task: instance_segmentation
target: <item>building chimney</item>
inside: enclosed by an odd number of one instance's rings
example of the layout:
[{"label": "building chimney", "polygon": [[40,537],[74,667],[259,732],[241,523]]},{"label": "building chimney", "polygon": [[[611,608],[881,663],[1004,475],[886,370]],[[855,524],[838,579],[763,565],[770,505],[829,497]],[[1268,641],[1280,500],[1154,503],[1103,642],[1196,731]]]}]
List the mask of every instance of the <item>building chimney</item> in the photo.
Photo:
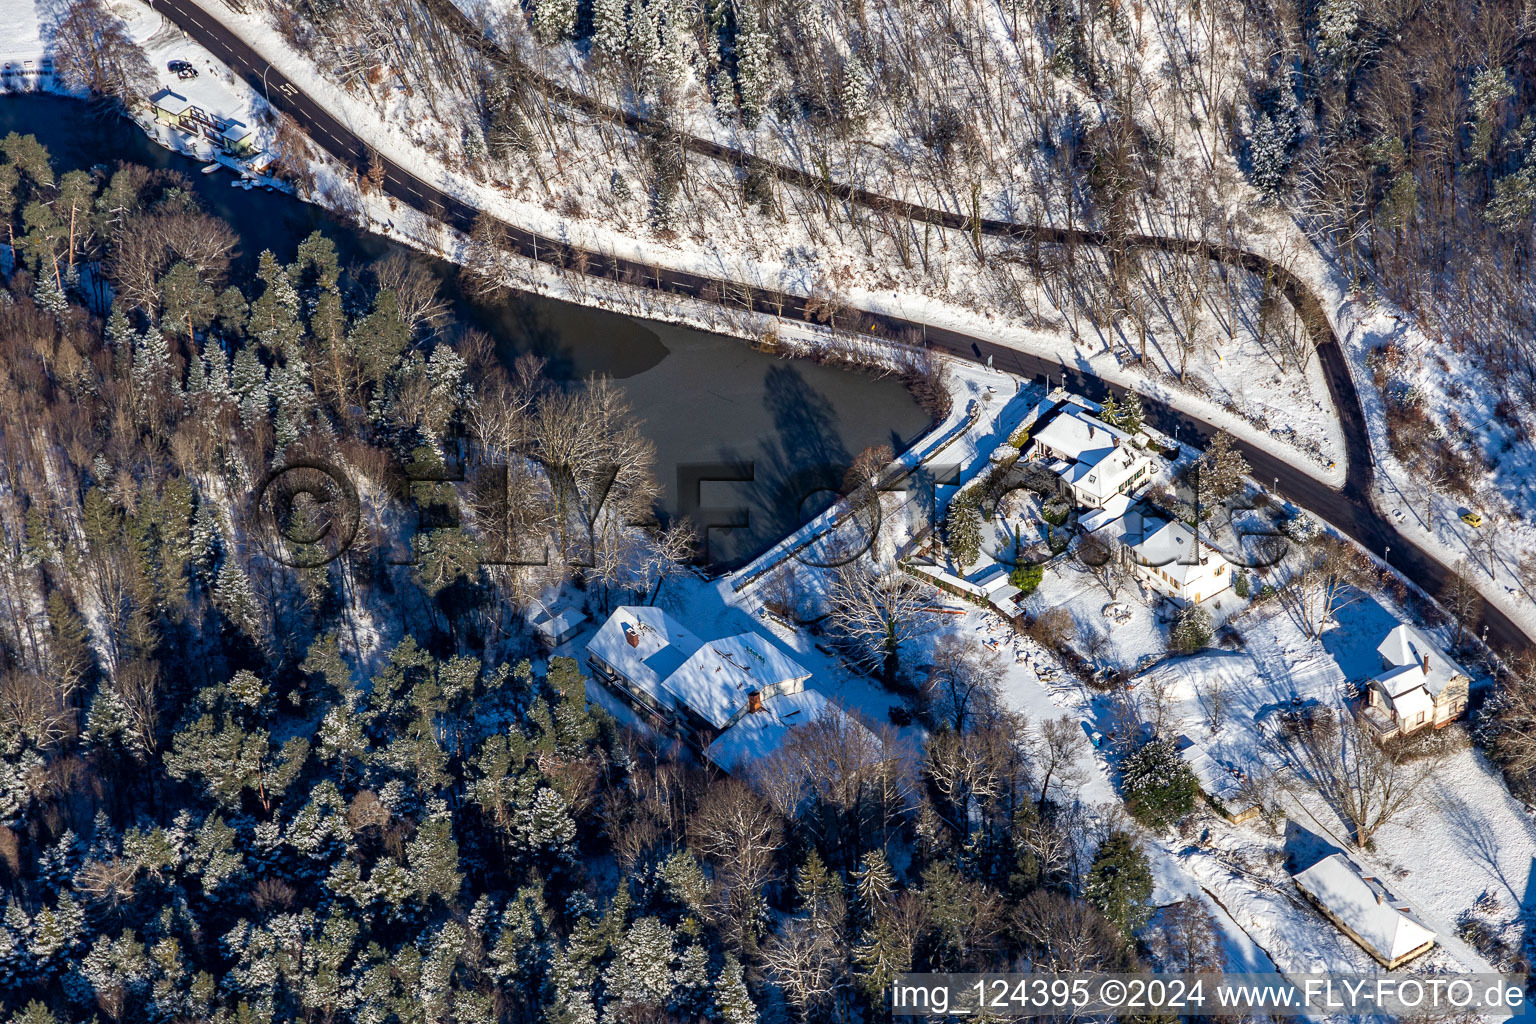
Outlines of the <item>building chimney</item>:
[{"label": "building chimney", "polygon": [[1430,670],[1430,661],[1428,653],[1424,653],[1422,656],[1422,670],[1424,675],[1428,675]]},{"label": "building chimney", "polygon": [[747,709],[749,714],[761,711],[763,707],[761,692],[755,689],[748,692],[748,705]]},{"label": "building chimney", "polygon": [[1090,439],[1094,437],[1095,431],[1095,427],[1090,423],[1088,426],[1088,436]]},{"label": "building chimney", "polygon": [[637,631],[630,627],[626,627],[625,632],[626,639],[631,647],[638,647],[639,639],[639,635]]}]

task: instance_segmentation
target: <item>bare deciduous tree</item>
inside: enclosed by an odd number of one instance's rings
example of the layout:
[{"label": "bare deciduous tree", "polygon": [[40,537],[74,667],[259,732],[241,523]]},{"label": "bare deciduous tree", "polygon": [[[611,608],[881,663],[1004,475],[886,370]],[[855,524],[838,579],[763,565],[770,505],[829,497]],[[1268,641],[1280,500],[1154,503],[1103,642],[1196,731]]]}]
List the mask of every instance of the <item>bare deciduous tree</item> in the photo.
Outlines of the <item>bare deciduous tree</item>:
[{"label": "bare deciduous tree", "polygon": [[987,646],[972,632],[947,632],[940,635],[934,644],[933,669],[924,687],[925,698],[936,717],[949,723],[956,732],[964,732],[970,724],[988,717],[996,709],[1003,670],[1002,656],[994,649]]},{"label": "bare deciduous tree", "polygon": [[1464,557],[1457,564],[1444,585],[1439,595],[1440,602],[1445,608],[1455,627],[1452,643],[1452,647],[1459,647],[1482,612],[1483,601],[1474,583],[1470,562]]},{"label": "bare deciduous tree", "polygon": [[900,667],[900,657],[905,644],[931,631],[933,625],[929,614],[923,610],[929,599],[919,584],[893,564],[880,565],[861,560],[841,567],[834,578],[829,595],[829,618],[834,627],[871,659],[882,665],[882,678],[889,684],[894,682]]},{"label": "bare deciduous tree", "polygon": [[1380,828],[1399,817],[1423,797],[1427,783],[1445,757],[1430,751],[1409,758],[1399,744],[1381,744],[1369,725],[1345,711],[1337,715],[1316,715],[1299,725],[1292,746],[1305,777],[1331,805],[1350,830],[1356,845],[1363,849]]},{"label": "bare deciduous tree", "polygon": [[1298,552],[1302,565],[1291,579],[1287,588],[1292,596],[1299,620],[1309,637],[1317,637],[1339,611],[1363,597],[1368,588],[1380,581],[1381,573],[1372,560],[1352,544],[1331,534],[1324,533]]},{"label": "bare deciduous tree", "polygon": [[1099,971],[1123,969],[1131,960],[1120,933],[1102,914],[1087,903],[1048,889],[1037,889],[1026,896],[1018,909],[1017,926],[1021,936],[1033,951],[1035,968],[1054,972]]},{"label": "bare deciduous tree", "polygon": [[148,95],[154,89],[154,72],[142,50],[134,41],[126,26],[102,0],[75,0],[59,24],[54,40],[53,58],[56,75],[69,86],[111,99],[126,106]]},{"label": "bare deciduous tree", "polygon": [[1077,559],[1106,591],[1111,600],[1115,597],[1126,580],[1125,566],[1118,552],[1113,545],[1096,534],[1089,534],[1080,541],[1076,549]]},{"label": "bare deciduous tree", "polygon": [[1062,788],[1072,789],[1081,784],[1086,776],[1078,756],[1082,741],[1080,725],[1070,716],[1064,715],[1058,718],[1042,721],[1030,735],[1030,747],[1036,772],[1040,777],[1038,812],[1043,816],[1053,783]]}]

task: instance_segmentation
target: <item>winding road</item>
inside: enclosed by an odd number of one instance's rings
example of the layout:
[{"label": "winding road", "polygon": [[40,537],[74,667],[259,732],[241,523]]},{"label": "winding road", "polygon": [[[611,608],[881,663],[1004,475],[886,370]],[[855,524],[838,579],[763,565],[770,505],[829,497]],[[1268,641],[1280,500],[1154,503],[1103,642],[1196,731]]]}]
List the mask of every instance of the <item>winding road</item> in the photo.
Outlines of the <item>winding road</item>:
[{"label": "winding road", "polygon": [[[1147,235],[1133,235],[1115,240],[1136,247],[1197,254],[1259,274],[1270,274],[1314,331],[1313,340],[1343,432],[1347,460],[1345,484],[1337,490],[1264,449],[1238,442],[1257,481],[1277,481],[1280,494],[1339,528],[1380,559],[1390,544],[1390,565],[1431,594],[1439,593],[1452,571],[1402,533],[1370,504],[1375,472],[1363,411],[1342,348],[1318,297],[1302,279],[1262,255],[1227,246]],[[316,144],[361,174],[375,154],[323,102],[305,93],[238,36],[192,0],[151,0],[154,8],[266,97],[271,105],[295,120]],[[564,268],[713,302],[730,295],[732,304],[802,321],[818,322],[805,308],[805,298],[590,251],[497,219],[508,246],[521,255]],[[1082,369],[958,332],[884,314],[858,310],[859,326],[893,337],[922,335],[929,347],[1030,378],[1062,381],[1069,389],[1094,399],[1125,392]],[[969,217],[885,197],[736,151],[708,139],[677,134],[678,142],[691,152],[771,174],[787,184],[824,191],[848,202],[960,231],[974,230]],[[515,64],[448,0],[423,0],[475,49],[564,104],[636,131],[652,127],[641,116],[609,107]],[[476,207],[380,156],[385,193],[464,232],[485,214]],[[985,235],[1060,244],[1105,245],[1108,234],[983,219],[978,228]],[[1192,445],[1205,442],[1218,428],[1167,403],[1141,396],[1149,424]],[[1516,622],[1485,601],[1479,628],[1486,626],[1489,643],[1510,650],[1524,649],[1533,641]]]}]

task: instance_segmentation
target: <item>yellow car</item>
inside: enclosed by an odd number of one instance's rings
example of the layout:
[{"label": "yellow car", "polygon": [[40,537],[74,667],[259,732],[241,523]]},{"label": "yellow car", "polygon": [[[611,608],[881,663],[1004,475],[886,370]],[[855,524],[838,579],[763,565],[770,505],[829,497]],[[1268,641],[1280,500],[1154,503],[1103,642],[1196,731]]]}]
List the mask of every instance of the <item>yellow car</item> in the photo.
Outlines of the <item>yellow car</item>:
[{"label": "yellow car", "polygon": [[1483,524],[1483,518],[1481,514],[1475,511],[1468,511],[1461,513],[1460,520],[1475,528],[1480,528]]}]

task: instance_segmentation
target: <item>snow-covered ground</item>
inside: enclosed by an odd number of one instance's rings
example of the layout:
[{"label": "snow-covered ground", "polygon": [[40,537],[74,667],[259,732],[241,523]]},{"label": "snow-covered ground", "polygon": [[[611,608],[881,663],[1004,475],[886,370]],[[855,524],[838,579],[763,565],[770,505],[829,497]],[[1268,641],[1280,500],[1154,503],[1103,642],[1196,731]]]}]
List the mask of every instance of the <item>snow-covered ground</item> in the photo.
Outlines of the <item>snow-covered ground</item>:
[{"label": "snow-covered ground", "polygon": [[6,86],[20,88],[33,86],[30,75],[24,80],[16,73],[37,69],[49,49],[57,18],[46,12],[38,0],[0,0],[0,68],[6,72]]},{"label": "snow-covered ground", "polygon": [[[1239,651],[1216,650],[1165,662],[1136,681],[1141,692],[1164,682],[1175,702],[1176,729],[1205,744],[1217,760],[1253,776],[1271,776],[1283,783],[1279,809],[1290,819],[1279,837],[1257,825],[1231,826],[1212,818],[1210,848],[1190,847],[1177,852],[1181,862],[1207,885],[1285,970],[1354,969],[1370,966],[1362,951],[1340,935],[1341,944],[1320,933],[1332,930],[1293,896],[1283,878],[1277,888],[1262,882],[1288,850],[1302,868],[1331,846],[1352,850],[1346,826],[1326,802],[1285,767],[1285,753],[1273,740],[1280,714],[1297,707],[1343,708],[1350,686],[1381,671],[1376,647],[1403,614],[1386,597],[1374,594],[1344,608],[1320,640],[1311,640],[1280,601],[1269,601],[1232,620],[1244,642]],[[1383,827],[1374,838],[1374,850],[1354,855],[1393,883],[1394,890],[1411,902],[1445,948],[1436,956],[1469,970],[1491,970],[1481,957],[1456,938],[1456,923],[1487,891],[1499,900],[1493,923],[1518,946],[1536,855],[1536,825],[1479,751],[1469,747],[1453,753],[1432,778],[1431,790],[1411,812]],[[1220,727],[1212,730],[1211,695],[1220,690]]]},{"label": "snow-covered ground", "polygon": [[[1369,425],[1377,471],[1377,503],[1400,531],[1452,567],[1462,562],[1485,598],[1522,626],[1528,634],[1536,634],[1536,593],[1518,571],[1523,557],[1536,557],[1536,449],[1520,419],[1521,411],[1501,402],[1501,390],[1484,379],[1484,370],[1467,358],[1448,359],[1410,320],[1393,310],[1354,300],[1343,304],[1344,339]],[[1431,490],[1421,467],[1406,465],[1394,455],[1388,442],[1386,399],[1376,386],[1372,355],[1390,344],[1403,353],[1385,373],[1389,388],[1415,389],[1425,397],[1425,412],[1444,436],[1471,457],[1467,497],[1448,493],[1444,483]],[[1470,509],[1485,517],[1481,529],[1462,522],[1460,515]]]}]

